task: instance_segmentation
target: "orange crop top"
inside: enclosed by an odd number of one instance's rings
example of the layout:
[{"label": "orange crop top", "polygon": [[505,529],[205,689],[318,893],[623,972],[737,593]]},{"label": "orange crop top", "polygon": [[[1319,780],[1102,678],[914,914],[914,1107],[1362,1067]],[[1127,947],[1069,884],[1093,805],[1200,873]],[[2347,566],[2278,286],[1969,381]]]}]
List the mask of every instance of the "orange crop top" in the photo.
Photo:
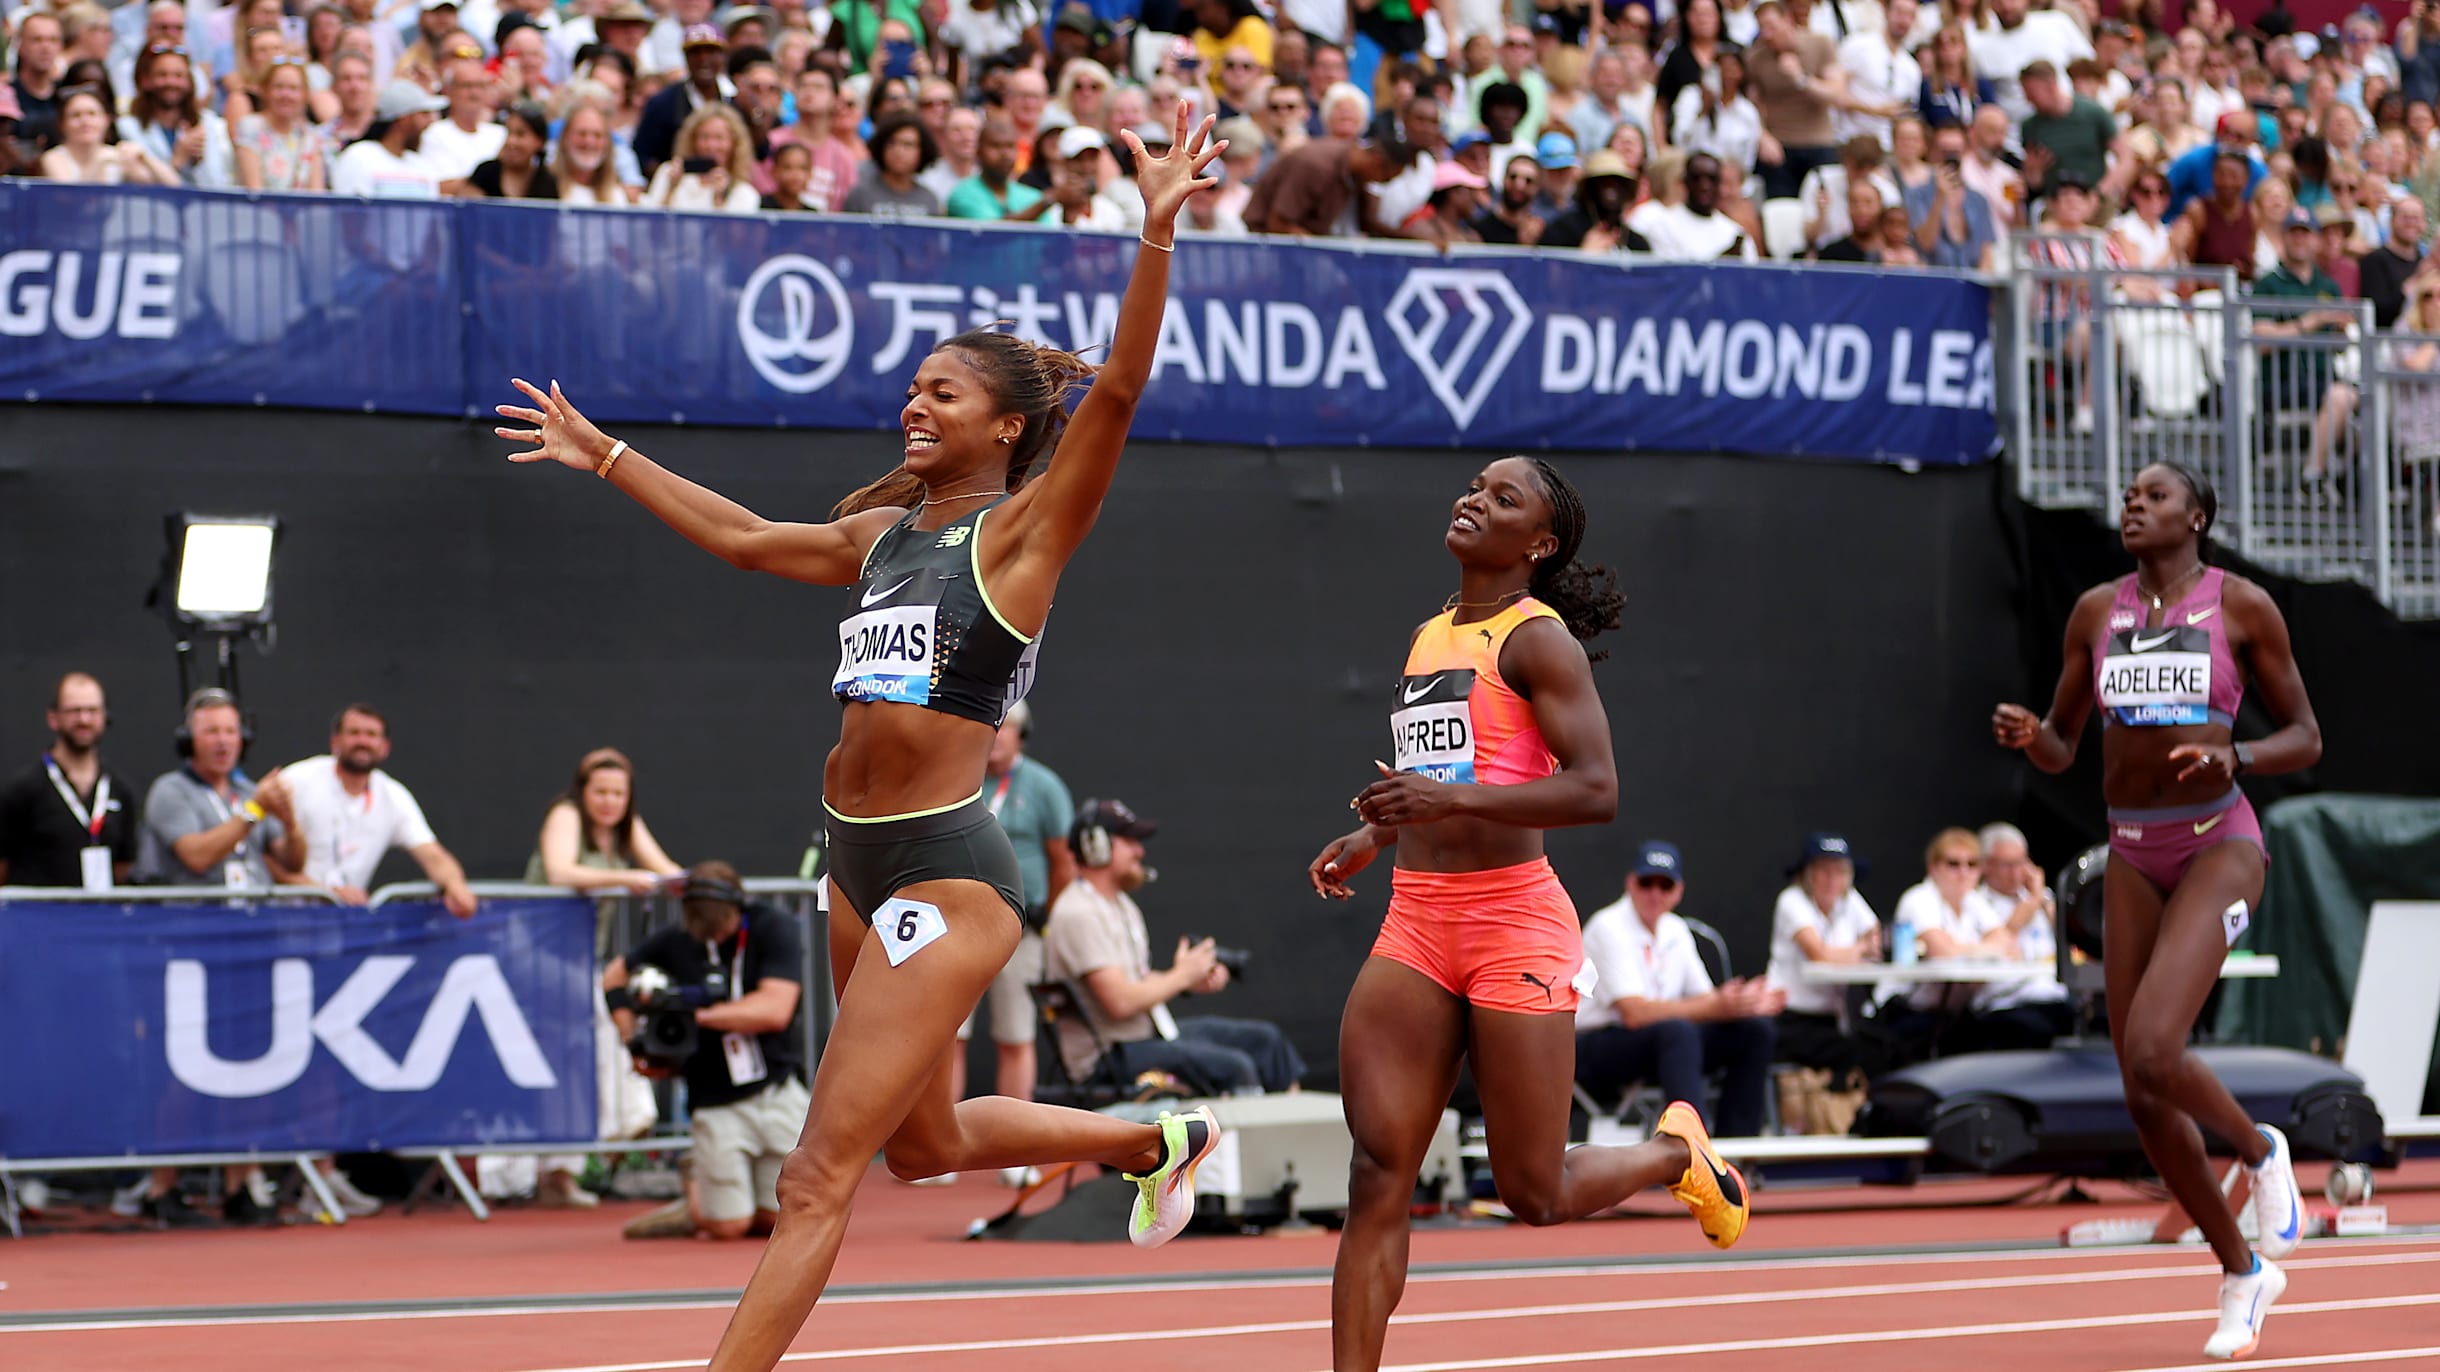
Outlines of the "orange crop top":
[{"label": "orange crop top", "polygon": [[1552,775],[1558,767],[1539,731],[1530,704],[1504,682],[1497,668],[1506,639],[1519,626],[1534,618],[1559,618],[1555,610],[1528,596],[1484,621],[1456,624],[1451,610],[1426,622],[1417,633],[1393,699],[1391,716],[1396,768],[1455,784],[1511,785]]}]

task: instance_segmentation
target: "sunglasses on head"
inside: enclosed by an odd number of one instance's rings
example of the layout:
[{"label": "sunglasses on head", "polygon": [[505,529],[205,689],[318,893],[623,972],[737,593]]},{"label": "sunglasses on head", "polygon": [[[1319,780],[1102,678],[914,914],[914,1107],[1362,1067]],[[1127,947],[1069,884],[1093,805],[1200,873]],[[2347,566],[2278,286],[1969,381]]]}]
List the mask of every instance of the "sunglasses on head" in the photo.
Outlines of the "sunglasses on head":
[{"label": "sunglasses on head", "polygon": [[183,57],[188,56],[188,50],[182,46],[162,44],[149,47],[146,51],[148,55],[175,55]]}]

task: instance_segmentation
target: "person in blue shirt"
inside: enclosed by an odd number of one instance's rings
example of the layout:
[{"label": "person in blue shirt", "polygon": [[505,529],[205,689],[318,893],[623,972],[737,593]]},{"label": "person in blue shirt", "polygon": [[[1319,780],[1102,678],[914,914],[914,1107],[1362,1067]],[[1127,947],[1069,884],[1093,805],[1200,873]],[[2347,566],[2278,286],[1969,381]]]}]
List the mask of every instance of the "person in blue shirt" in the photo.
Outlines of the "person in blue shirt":
[{"label": "person in blue shirt", "polygon": [[2248,198],[2267,171],[2256,147],[2258,132],[2251,112],[2233,111],[2220,117],[2215,142],[2189,150],[2169,163],[2168,178],[2171,200],[2167,217],[2175,219],[2193,199],[2209,197],[2213,193],[2214,164],[2223,151],[2245,157],[2249,170],[2245,193]]}]

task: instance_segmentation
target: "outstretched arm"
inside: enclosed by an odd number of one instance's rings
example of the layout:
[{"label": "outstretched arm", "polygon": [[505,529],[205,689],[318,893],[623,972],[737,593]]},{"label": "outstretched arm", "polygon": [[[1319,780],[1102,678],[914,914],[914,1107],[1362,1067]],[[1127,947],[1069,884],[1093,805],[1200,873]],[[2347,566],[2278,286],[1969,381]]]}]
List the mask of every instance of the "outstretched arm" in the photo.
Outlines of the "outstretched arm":
[{"label": "outstretched arm", "polygon": [[772,522],[705,487],[672,473],[633,449],[606,436],[567,401],[555,381],[547,394],[521,378],[511,382],[533,402],[532,408],[505,404],[495,407],[501,416],[535,425],[534,429],[495,428],[498,437],[534,445],[534,451],[510,455],[516,463],[551,461],[607,479],[683,536],[734,566],[813,584],[850,586],[858,579],[865,550],[905,512],[891,509],[868,510],[828,524]]},{"label": "outstretched arm", "polygon": [[1207,143],[1213,122],[1208,116],[1189,136],[1188,106],[1181,100],[1174,113],[1176,144],[1167,156],[1152,158],[1132,131],[1120,133],[1134,158],[1146,207],[1142,234],[1106,364],[1099,370],[1045,473],[1011,501],[1006,516],[1018,530],[1025,552],[1062,568],[1093,526],[1112,481],[1138,402],[1148,381],[1167,298],[1176,217],[1190,194],[1218,183],[1201,173],[1226,146],[1225,141]]}]

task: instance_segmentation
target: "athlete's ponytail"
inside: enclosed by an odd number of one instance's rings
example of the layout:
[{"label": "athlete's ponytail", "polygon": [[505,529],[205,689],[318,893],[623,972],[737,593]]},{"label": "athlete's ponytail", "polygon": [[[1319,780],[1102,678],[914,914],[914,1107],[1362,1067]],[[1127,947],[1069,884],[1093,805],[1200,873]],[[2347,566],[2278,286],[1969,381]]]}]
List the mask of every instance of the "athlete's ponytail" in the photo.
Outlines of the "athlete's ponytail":
[{"label": "athlete's ponytail", "polygon": [[[1582,642],[1619,626],[1624,600],[1613,571],[1606,566],[1580,563],[1576,560],[1587,524],[1586,510],[1578,492],[1545,460],[1528,457],[1538,476],[1550,511],[1550,528],[1559,545],[1552,554],[1536,564],[1528,583],[1532,595],[1558,613],[1570,634]],[[1588,660],[1599,661],[1607,656],[1606,651],[1588,651]]]},{"label": "athlete's ponytail", "polygon": [[[995,329],[973,329],[945,341],[939,349],[958,351],[979,374],[996,406],[1024,417],[1025,425],[1009,448],[1004,489],[1014,491],[1033,475],[1035,463],[1053,451],[1068,422],[1067,400],[1094,375],[1096,368],[1073,353],[1047,347]],[[925,485],[902,466],[845,498],[832,511],[833,520],[873,508],[915,508],[925,497]]]}]

